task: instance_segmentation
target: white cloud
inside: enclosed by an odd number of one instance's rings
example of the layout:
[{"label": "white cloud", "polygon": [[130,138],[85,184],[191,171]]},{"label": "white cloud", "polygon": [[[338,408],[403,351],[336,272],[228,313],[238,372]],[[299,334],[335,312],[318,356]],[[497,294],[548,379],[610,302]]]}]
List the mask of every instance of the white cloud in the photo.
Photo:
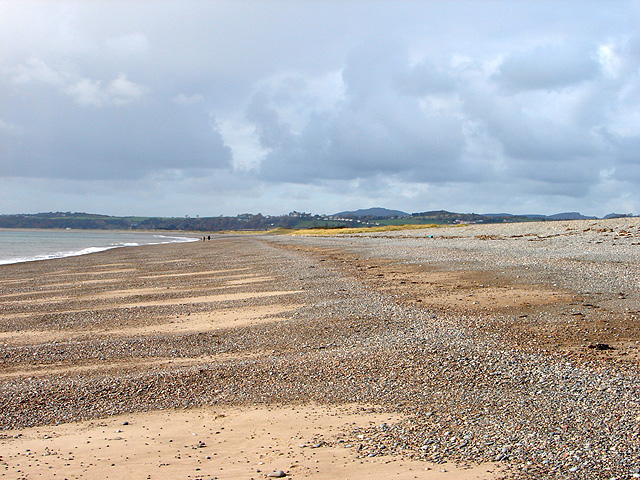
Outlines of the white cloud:
[{"label": "white cloud", "polygon": [[91,106],[100,107],[104,105],[108,102],[108,97],[101,87],[101,82],[85,78],[83,78],[64,88],[64,93],[70,97],[78,104],[82,106]]},{"label": "white cloud", "polygon": [[145,86],[130,81],[124,73],[120,73],[117,78],[111,81],[104,90],[108,99],[108,103],[115,105],[124,105],[138,100],[148,93],[149,89]]},{"label": "white cloud", "polygon": [[17,65],[11,68],[6,69],[6,72],[9,76],[12,82],[19,84],[26,84],[34,82],[39,82],[63,88],[68,81],[68,75],[61,74],[50,67],[42,60],[38,58],[30,58],[22,64]]},{"label": "white cloud", "polygon": [[615,51],[615,46],[611,44],[606,45],[600,45],[597,52],[599,61],[604,74],[610,77],[617,77],[620,72],[622,61]]},{"label": "white cloud", "polygon": [[142,85],[137,84],[128,80],[125,74],[121,73],[117,78],[109,82],[104,87],[102,81],[85,78],[77,79],[62,90],[77,103],[81,106],[92,106],[96,107],[113,106],[123,106],[129,104],[138,100],[148,93],[149,89]]},{"label": "white cloud", "polygon": [[229,119],[218,122],[218,127],[225,144],[231,148],[234,168],[238,170],[252,170],[258,168],[268,151],[261,147],[254,125],[250,124],[245,121]]},{"label": "white cloud", "polygon": [[0,118],[0,134],[8,136],[18,136],[24,134],[24,130],[21,126],[14,123],[5,121]]},{"label": "white cloud", "polygon": [[197,93],[190,95],[185,94],[181,93],[172,98],[172,102],[178,105],[188,106],[197,104],[201,103],[205,100],[202,94]]},{"label": "white cloud", "polygon": [[120,73],[117,77],[104,85],[103,81],[80,76],[74,72],[54,69],[38,58],[31,58],[25,62],[7,70],[9,76],[12,82],[17,85],[36,83],[41,83],[56,87],[63,93],[75,101],[78,105],[99,107],[106,106],[123,106],[138,100],[148,93],[149,89],[145,86],[130,81],[124,73]]}]

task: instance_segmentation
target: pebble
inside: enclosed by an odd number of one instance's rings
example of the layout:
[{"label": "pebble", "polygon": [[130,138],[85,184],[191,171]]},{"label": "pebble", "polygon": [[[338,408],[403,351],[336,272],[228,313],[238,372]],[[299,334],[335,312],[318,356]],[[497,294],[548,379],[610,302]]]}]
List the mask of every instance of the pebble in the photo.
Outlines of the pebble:
[{"label": "pebble", "polygon": [[280,470],[278,471],[271,472],[267,474],[267,477],[274,478],[279,478],[286,477],[286,473],[284,471]]}]

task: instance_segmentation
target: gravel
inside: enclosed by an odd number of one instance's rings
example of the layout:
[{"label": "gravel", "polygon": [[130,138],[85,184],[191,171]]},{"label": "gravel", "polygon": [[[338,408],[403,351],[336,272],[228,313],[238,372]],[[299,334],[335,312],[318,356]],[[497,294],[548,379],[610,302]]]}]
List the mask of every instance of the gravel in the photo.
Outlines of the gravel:
[{"label": "gravel", "polygon": [[[142,248],[19,266],[1,266],[2,277],[16,282],[1,284],[3,331],[11,333],[36,325],[44,332],[73,332],[71,338],[49,343],[0,345],[1,429],[11,429],[95,418],[121,413],[213,405],[239,405],[261,403],[360,403],[376,410],[402,413],[402,421],[348,431],[334,443],[351,444],[361,457],[395,454],[437,462],[495,462],[507,467],[506,475],[516,478],[626,479],[640,476],[640,383],[637,364],[589,363],[536,349],[523,349],[488,330],[468,326],[473,319],[452,311],[407,305],[363,282],[353,265],[337,263],[321,252],[312,256],[296,249],[309,248],[348,252],[356,258],[444,266],[452,270],[488,270],[515,272],[532,284],[549,284],[581,294],[618,295],[623,291],[625,308],[637,308],[640,273],[640,221],[634,218],[612,220],[471,226],[322,238],[272,237],[217,237],[211,242]],[[297,294],[212,305],[205,303],[122,309],[106,301],[83,301],[79,292],[109,292],[108,284],[80,284],[58,308],[46,303],[47,297],[61,294],[48,278],[69,286],[74,276],[60,277],[63,271],[86,272],[93,265],[112,261],[134,266],[134,271],[120,277],[121,285],[194,287],[199,293],[227,288],[212,278],[205,286],[201,277],[141,279],[148,273],[248,268],[252,274],[271,276],[268,285],[235,286],[233,292],[265,289],[296,290]],[[95,326],[156,324],[166,318],[270,302],[303,305],[269,323],[190,334],[101,335]],[[42,309],[6,298],[43,299]]]}]

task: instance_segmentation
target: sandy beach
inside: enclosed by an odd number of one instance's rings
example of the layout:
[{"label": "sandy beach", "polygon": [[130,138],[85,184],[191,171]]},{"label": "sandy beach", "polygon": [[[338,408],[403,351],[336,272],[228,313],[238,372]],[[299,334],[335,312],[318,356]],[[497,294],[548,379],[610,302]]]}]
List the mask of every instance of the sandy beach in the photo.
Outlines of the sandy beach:
[{"label": "sandy beach", "polygon": [[636,218],[610,220],[467,226],[326,237],[212,235],[212,241],[115,249],[84,256],[0,266],[0,477],[5,478],[142,478],[243,479],[274,478],[361,479],[640,478],[640,380],[638,376],[640,339],[640,221]]}]

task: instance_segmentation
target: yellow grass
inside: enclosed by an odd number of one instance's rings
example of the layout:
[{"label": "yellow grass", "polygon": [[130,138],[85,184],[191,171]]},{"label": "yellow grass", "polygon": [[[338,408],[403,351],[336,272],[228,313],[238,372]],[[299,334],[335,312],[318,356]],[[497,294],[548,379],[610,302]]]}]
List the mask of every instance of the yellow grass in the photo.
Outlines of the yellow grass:
[{"label": "yellow grass", "polygon": [[393,225],[359,228],[324,228],[296,229],[280,228],[264,231],[232,231],[216,232],[225,234],[262,235],[268,234],[283,235],[297,235],[320,236],[330,236],[364,233],[409,230],[433,228],[439,228],[441,225],[433,224],[427,224],[423,225],[413,224],[406,224],[404,225]]}]

